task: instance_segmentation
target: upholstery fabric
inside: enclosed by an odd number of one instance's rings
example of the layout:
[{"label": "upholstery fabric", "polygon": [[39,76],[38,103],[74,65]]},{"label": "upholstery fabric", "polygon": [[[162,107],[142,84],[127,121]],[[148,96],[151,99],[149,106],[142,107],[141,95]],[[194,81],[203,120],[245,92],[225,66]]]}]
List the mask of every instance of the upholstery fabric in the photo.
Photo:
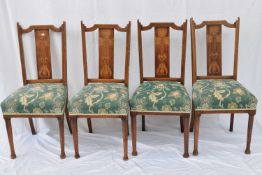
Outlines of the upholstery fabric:
[{"label": "upholstery fabric", "polygon": [[74,96],[73,96],[68,105],[69,113],[71,115],[88,115],[92,114],[92,115],[96,114],[103,115],[128,115],[129,108],[128,103],[128,91],[127,87],[120,83],[89,83],[88,85],[83,88]]},{"label": "upholstery fabric", "polygon": [[186,90],[184,86],[177,82],[169,81],[149,81],[141,84],[136,90],[130,101],[130,105],[131,111],[144,112],[175,112],[190,113],[191,111],[191,101],[189,95]]},{"label": "upholstery fabric", "polygon": [[48,114],[63,114],[64,112],[65,104],[67,96],[67,88],[63,84],[59,83],[38,83],[34,84],[28,84],[20,88],[10,95],[1,103],[1,107],[4,115],[23,114],[39,114],[39,115],[43,114],[47,115]]},{"label": "upholstery fabric", "polygon": [[239,110],[252,109],[256,109],[257,101],[256,97],[237,81],[233,80],[200,80],[194,83],[192,93],[193,103],[196,110],[199,109],[230,109],[230,110],[234,109]]}]

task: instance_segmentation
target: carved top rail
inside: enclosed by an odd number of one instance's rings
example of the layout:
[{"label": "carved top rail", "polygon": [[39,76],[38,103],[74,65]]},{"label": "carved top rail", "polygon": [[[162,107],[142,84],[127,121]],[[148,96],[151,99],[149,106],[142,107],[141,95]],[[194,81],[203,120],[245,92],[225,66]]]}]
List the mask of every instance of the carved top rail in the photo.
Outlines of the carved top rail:
[{"label": "carved top rail", "polygon": [[[63,23],[60,27],[56,27],[53,25],[32,25],[27,28],[23,29],[21,28],[22,33],[28,33],[33,31],[34,30],[50,30],[54,32],[62,32],[63,28]],[[19,23],[17,24],[21,27]]]},{"label": "carved top rail", "polygon": [[[187,20],[181,25],[179,26],[174,23],[170,22],[158,23],[153,22],[146,26],[144,26],[138,21],[137,20],[138,28],[138,40],[139,52],[140,74],[140,82],[147,81],[178,81],[184,84],[185,67],[186,47],[187,24]],[[154,28],[154,35],[155,57],[155,77],[144,77],[143,74],[143,59],[142,36],[142,31],[146,31],[151,29]],[[181,77],[177,78],[171,78],[170,75],[170,28],[178,31],[182,31],[183,34],[182,39],[182,44],[181,73]]]},{"label": "carved top rail", "polygon": [[[237,79],[237,71],[238,55],[239,33],[240,18],[237,19],[234,23],[230,23],[225,20],[211,21],[204,21],[200,24],[196,24],[192,17],[190,20],[191,28],[191,40],[192,62],[192,81],[193,83],[199,79],[226,79],[232,77],[233,79]],[[234,62],[233,75],[225,76],[222,75],[222,26],[235,29],[235,39]],[[205,76],[198,76],[197,73],[196,50],[196,45],[195,30],[203,28],[206,27],[206,37],[207,59],[207,75]]]},{"label": "carved top rail", "polygon": [[160,22],[158,23],[153,22],[146,26],[144,26],[138,21],[139,22],[141,26],[141,30],[144,31],[152,29],[154,27],[168,28],[166,27],[171,28],[177,30],[183,30],[183,24],[180,26],[179,26],[174,23],[169,22],[163,23]]},{"label": "carved top rail", "polygon": [[[93,26],[89,27],[85,26],[83,22],[81,20],[82,40],[83,55],[84,75],[84,81],[87,86],[88,82],[118,82],[122,83],[123,82],[128,87],[129,69],[130,46],[131,22],[130,22],[123,28],[116,24],[94,24]],[[88,66],[87,61],[86,40],[85,33],[88,32],[92,32],[96,30],[98,30],[99,34],[99,75],[98,79],[88,79]],[[125,32],[126,34],[126,44],[125,67],[125,74],[124,79],[122,79],[118,80],[114,79],[114,32],[115,30],[119,32]]]},{"label": "carved top rail", "polygon": [[114,29],[120,32],[127,32],[129,28],[129,24],[131,24],[130,22],[124,28],[119,26],[118,24],[94,24],[93,26],[89,27],[85,26],[83,22],[81,20],[81,26],[82,26],[84,31],[89,32],[90,32],[94,31],[98,29]]},{"label": "carved top rail", "polygon": [[[32,25],[27,28],[23,29],[21,25],[17,23],[18,36],[20,51],[20,57],[22,69],[23,81],[24,84],[33,83],[39,83],[48,82],[46,83],[55,82],[61,82],[65,84],[66,86],[67,82],[67,74],[66,51],[66,24],[64,21],[63,23],[60,27],[56,27],[53,25]],[[22,35],[30,32],[34,31],[35,35],[35,43],[36,53],[37,67],[38,79],[36,80],[29,80],[27,79],[25,62],[24,53],[23,40]],[[52,77],[51,53],[50,38],[50,31],[55,32],[60,32],[61,34],[62,48],[62,78],[51,81]]]},{"label": "carved top rail", "polygon": [[[202,23],[198,24],[197,24],[193,21],[195,25],[195,29],[199,29],[205,27],[205,26],[214,25],[222,25],[229,28],[236,28],[237,26],[237,21],[236,21],[233,23],[229,23],[228,21],[224,20],[219,20],[215,21],[203,21]],[[238,19],[239,21],[239,18]]]}]

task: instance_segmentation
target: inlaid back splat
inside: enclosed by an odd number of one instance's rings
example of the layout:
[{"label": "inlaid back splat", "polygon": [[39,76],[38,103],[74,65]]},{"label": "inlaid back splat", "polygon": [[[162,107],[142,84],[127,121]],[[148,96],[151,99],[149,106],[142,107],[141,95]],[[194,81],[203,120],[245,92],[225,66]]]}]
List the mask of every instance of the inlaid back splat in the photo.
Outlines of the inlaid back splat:
[{"label": "inlaid back splat", "polygon": [[221,25],[209,25],[206,27],[207,33],[206,31],[207,49],[207,75],[213,75],[211,76],[218,75],[222,76],[222,60],[221,56],[222,50],[222,35]]},{"label": "inlaid back splat", "polygon": [[169,77],[169,54],[170,56],[169,48],[170,42],[169,31],[169,27],[155,27],[155,77]]},{"label": "inlaid back splat", "polygon": [[104,79],[111,79],[113,78],[114,68],[114,29],[99,29],[99,78]]},{"label": "inlaid back splat", "polygon": [[35,35],[36,53],[37,65],[38,75],[38,79],[51,79],[52,77],[51,57],[50,48],[50,41],[49,30],[47,29],[36,29],[35,31]]}]

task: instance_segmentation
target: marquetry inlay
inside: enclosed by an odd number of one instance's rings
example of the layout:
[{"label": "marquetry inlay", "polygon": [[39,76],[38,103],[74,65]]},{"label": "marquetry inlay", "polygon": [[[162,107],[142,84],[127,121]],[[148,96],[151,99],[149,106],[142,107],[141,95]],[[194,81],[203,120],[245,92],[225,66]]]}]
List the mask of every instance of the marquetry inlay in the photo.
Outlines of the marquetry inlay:
[{"label": "marquetry inlay", "polygon": [[169,34],[169,27],[156,27],[155,30],[155,76],[158,77],[169,77],[169,45],[170,41]]},{"label": "marquetry inlay", "polygon": [[113,78],[114,66],[114,30],[112,29],[99,29],[99,78],[109,79]]},{"label": "marquetry inlay", "polygon": [[222,50],[222,38],[221,29],[221,25],[211,25],[207,26],[207,75],[222,75],[222,60],[221,56]]},{"label": "marquetry inlay", "polygon": [[38,78],[41,79],[48,79],[52,78],[51,58],[50,47],[50,43],[49,30],[47,29],[39,29],[35,30],[35,35],[36,53],[37,62]]}]

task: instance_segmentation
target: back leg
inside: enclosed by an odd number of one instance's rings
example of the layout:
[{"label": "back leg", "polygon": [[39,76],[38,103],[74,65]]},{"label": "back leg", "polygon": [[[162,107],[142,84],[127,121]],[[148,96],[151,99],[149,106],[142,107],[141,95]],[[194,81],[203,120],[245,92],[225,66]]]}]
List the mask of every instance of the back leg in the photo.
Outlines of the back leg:
[{"label": "back leg", "polygon": [[181,133],[185,132],[184,131],[183,117],[181,114],[180,119],[180,125]]},{"label": "back leg", "polygon": [[67,108],[67,106],[65,110],[66,118],[66,119],[70,133],[72,134],[72,131],[69,117],[69,113]]},{"label": "back leg", "polygon": [[193,132],[194,124],[195,117],[194,108],[192,107],[191,117],[190,126],[190,132]]},{"label": "back leg", "polygon": [[145,131],[145,115],[142,115],[142,131]]},{"label": "back leg", "polygon": [[92,129],[92,125],[91,118],[88,118],[87,121],[88,125],[89,133],[93,133]]},{"label": "back leg", "polygon": [[234,120],[234,114],[232,112],[230,119],[230,126],[229,131],[232,132],[233,132]]},{"label": "back leg", "polygon": [[34,128],[33,119],[31,118],[27,119],[29,120],[30,127],[31,129],[32,135],[36,135],[35,126]]}]

